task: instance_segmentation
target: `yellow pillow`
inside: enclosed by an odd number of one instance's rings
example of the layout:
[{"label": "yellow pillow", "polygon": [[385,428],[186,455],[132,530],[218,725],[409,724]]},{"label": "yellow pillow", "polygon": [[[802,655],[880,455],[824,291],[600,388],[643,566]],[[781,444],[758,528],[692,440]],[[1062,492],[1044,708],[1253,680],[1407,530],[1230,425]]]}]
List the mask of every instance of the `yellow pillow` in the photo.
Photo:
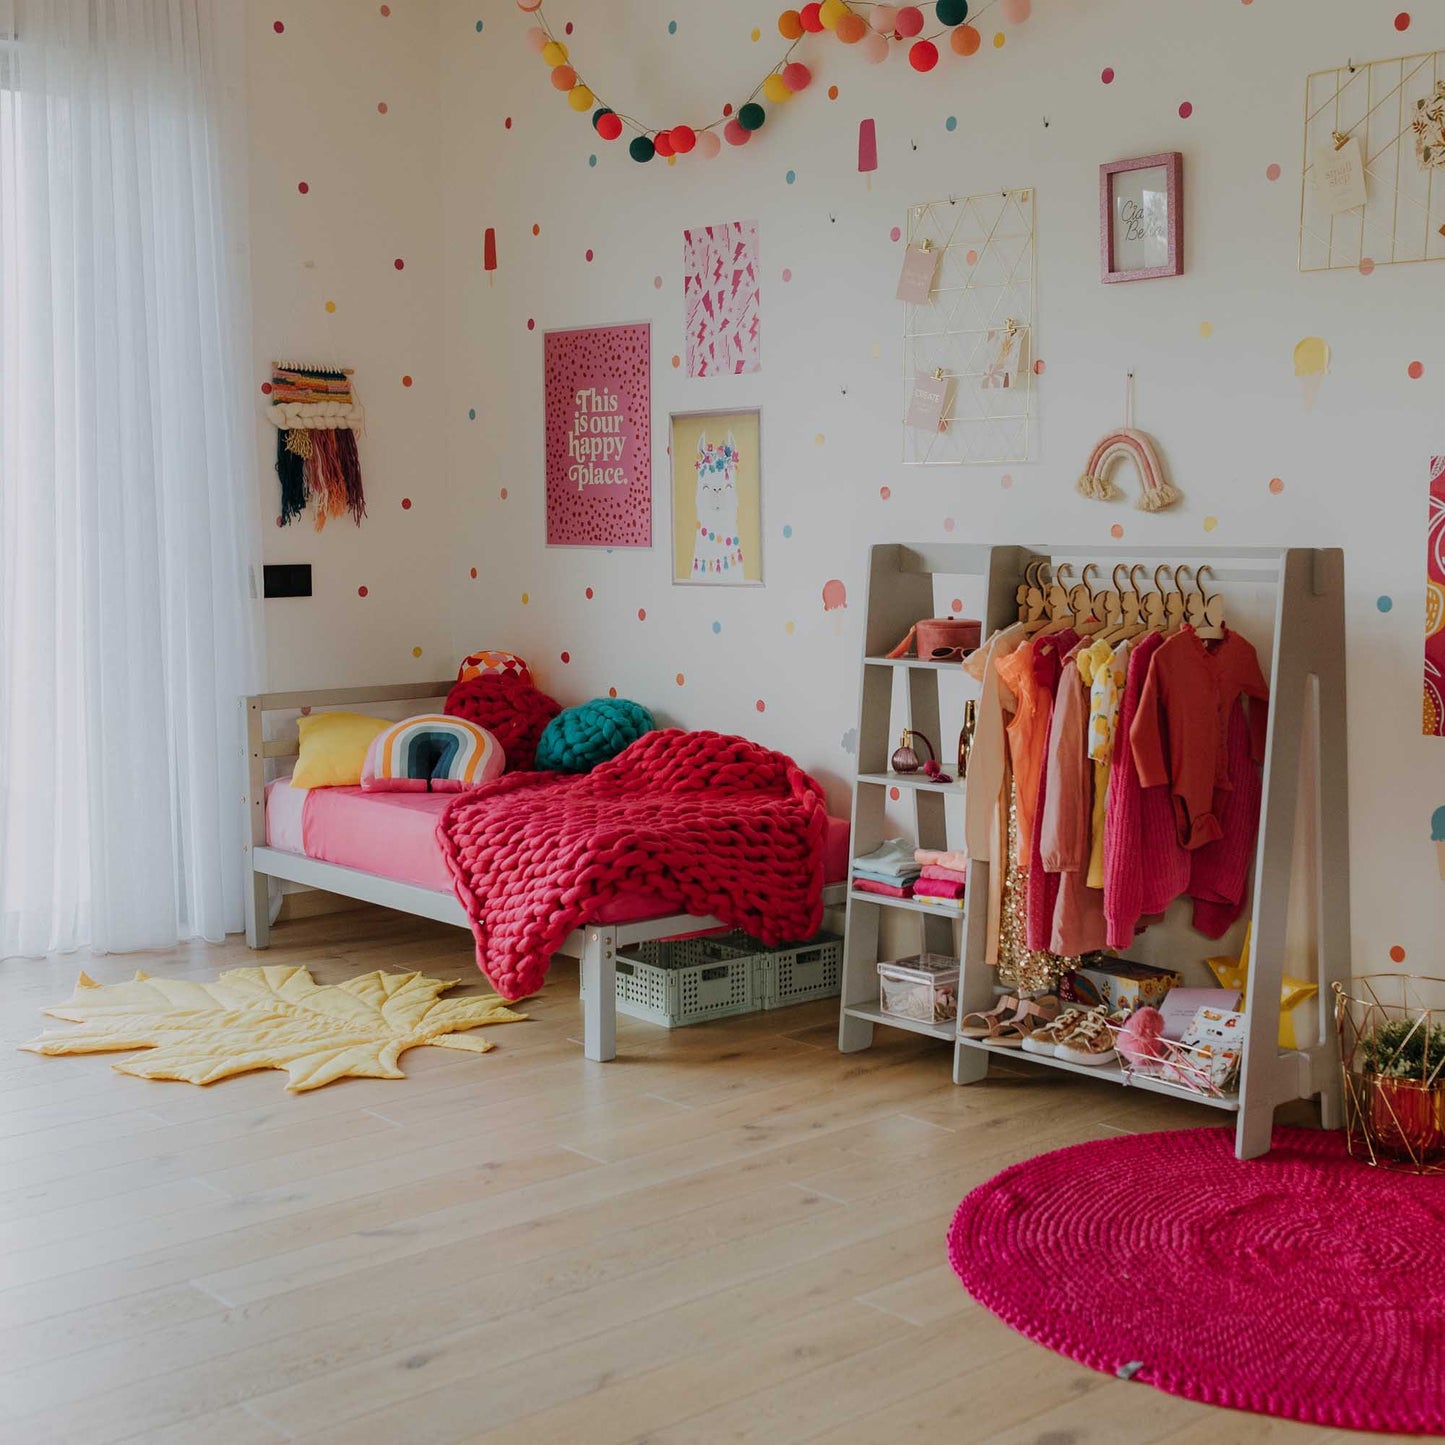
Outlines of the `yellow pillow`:
[{"label": "yellow pillow", "polygon": [[348,712],[329,712],[300,717],[298,721],[299,756],[291,781],[292,787],[358,786],[367,752],[374,738],[391,726],[388,721]]}]

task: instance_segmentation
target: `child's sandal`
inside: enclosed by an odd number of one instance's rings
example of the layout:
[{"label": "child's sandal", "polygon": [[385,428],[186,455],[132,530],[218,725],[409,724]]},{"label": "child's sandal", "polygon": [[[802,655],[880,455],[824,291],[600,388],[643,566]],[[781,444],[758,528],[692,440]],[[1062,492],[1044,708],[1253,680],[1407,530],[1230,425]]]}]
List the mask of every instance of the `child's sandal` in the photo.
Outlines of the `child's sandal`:
[{"label": "child's sandal", "polygon": [[1050,1026],[1057,1016],[1058,998],[1050,997],[1024,1001],[1015,1015],[990,1042],[1006,1048],[1021,1048],[1034,1033]]},{"label": "child's sandal", "polygon": [[960,1021],[959,1035],[964,1038],[992,1040],[1018,1009],[1020,1001],[1015,997],[1007,996],[1000,999],[993,1009],[986,1011],[973,1011],[965,1014]]}]

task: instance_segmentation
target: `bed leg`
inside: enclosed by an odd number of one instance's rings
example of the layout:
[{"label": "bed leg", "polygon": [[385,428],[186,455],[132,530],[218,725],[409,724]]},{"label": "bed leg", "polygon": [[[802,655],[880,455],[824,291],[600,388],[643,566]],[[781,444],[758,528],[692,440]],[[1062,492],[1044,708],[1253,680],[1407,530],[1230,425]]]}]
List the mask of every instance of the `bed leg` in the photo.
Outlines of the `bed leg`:
[{"label": "bed leg", "polygon": [[581,963],[584,991],[584,1053],[587,1060],[610,1061],[616,1057],[616,928],[588,927],[586,931]]},{"label": "bed leg", "polygon": [[269,880],[268,875],[250,870],[244,901],[247,945],[252,949],[261,950],[269,948],[270,917]]}]

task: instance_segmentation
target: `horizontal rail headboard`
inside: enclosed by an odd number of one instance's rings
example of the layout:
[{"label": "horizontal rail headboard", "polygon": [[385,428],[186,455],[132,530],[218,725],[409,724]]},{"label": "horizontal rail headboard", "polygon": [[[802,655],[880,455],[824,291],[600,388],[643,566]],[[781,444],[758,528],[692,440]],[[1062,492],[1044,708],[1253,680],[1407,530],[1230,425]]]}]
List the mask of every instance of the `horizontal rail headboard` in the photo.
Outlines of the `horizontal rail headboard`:
[{"label": "horizontal rail headboard", "polygon": [[254,764],[266,759],[289,758],[297,755],[299,743],[295,727],[288,727],[283,737],[267,739],[263,735],[264,719],[267,714],[298,711],[303,708],[325,709],[444,698],[454,685],[454,680],[446,680],[352,688],[281,692],[253,695],[244,699],[248,754]]}]

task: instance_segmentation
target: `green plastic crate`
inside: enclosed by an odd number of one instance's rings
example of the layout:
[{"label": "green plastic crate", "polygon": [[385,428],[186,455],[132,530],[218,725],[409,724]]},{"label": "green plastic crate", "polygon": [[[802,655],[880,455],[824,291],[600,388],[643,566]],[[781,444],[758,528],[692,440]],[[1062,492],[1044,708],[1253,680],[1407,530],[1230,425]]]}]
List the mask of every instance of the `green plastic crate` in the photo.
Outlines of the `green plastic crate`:
[{"label": "green plastic crate", "polygon": [[769,1010],[840,995],[843,952],[843,938],[830,934],[820,934],[810,941],[775,950],[761,949],[755,956],[759,977],[758,986],[763,1008]]},{"label": "green plastic crate", "polygon": [[643,943],[618,952],[616,960],[616,1005],[620,1013],[672,1028],[755,1011],[762,1006],[757,987],[758,973],[753,955],[756,947],[744,934],[733,934]]}]

